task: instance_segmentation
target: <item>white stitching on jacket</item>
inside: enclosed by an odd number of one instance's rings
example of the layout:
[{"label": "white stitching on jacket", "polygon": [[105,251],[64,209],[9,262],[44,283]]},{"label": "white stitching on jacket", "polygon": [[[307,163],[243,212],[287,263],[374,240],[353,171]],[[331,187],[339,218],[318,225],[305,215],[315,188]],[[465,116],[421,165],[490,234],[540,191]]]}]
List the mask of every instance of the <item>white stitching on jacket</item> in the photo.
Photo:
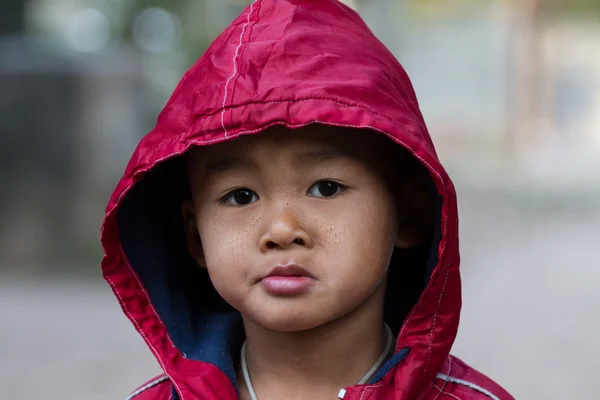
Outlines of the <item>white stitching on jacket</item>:
[{"label": "white stitching on jacket", "polygon": [[427,360],[425,364],[424,372],[426,372],[430,362],[431,358],[432,345],[434,338],[434,330],[437,317],[439,309],[441,305],[442,300],[445,290],[450,270],[448,267],[445,278],[443,286],[439,297],[438,302],[432,321],[431,329],[429,334],[430,338],[428,349],[428,353]]},{"label": "white stitching on jacket", "polygon": [[151,388],[168,379],[168,376],[163,376],[143,386],[132,393],[124,400],[130,400],[132,399],[143,392]]},{"label": "white stitching on jacket", "polygon": [[458,384],[468,387],[476,391],[485,395],[493,400],[500,400],[500,398],[493,394],[489,391],[471,382],[456,378],[443,374],[437,374],[437,378],[447,382]]},{"label": "white stitching on jacket", "polygon": [[[105,278],[113,290],[119,300],[119,304],[121,304],[126,315],[132,322],[150,348],[150,349],[155,356],[166,376],[170,379],[170,375],[167,373],[161,357],[152,343],[141,328],[137,320],[133,317],[116,286],[112,279],[108,276]],[[135,272],[132,268],[128,261],[126,261],[126,266],[135,277],[139,285],[140,282]],[[172,382],[181,397],[181,400],[184,400],[179,388],[176,382]],[[143,291],[148,301],[150,302],[147,292],[144,289]],[[156,316],[158,315],[151,305],[151,308]],[[132,187],[130,185],[128,188],[120,197]],[[119,244],[119,251],[123,252],[122,248]]]},{"label": "white stitching on jacket", "polygon": [[[438,396],[436,396],[436,400],[441,394],[444,394],[457,400],[462,400],[462,399],[453,394],[450,393],[443,390],[443,389],[436,385],[434,385],[434,388],[438,389],[439,393],[438,392]],[[446,383],[445,381],[444,383]]]},{"label": "white stitching on jacket", "polygon": [[[434,387],[438,388],[440,391],[434,400],[437,400],[443,392],[443,390],[445,387],[447,383],[445,380],[444,382],[441,389],[438,387],[434,385]],[[452,358],[450,357],[448,357],[448,370],[447,375],[450,375],[452,368]]]},{"label": "white stitching on jacket", "polygon": [[239,43],[235,51],[233,59],[233,68],[231,76],[227,80],[225,84],[223,101],[222,105],[221,116],[221,122],[225,137],[227,137],[228,133],[226,128],[224,119],[228,88],[230,81],[234,78],[237,73],[237,65],[236,63],[240,49],[243,44],[243,38],[246,28],[250,23],[250,19],[253,12],[254,1],[250,6],[250,8],[247,17],[247,21],[243,26],[240,34]]}]

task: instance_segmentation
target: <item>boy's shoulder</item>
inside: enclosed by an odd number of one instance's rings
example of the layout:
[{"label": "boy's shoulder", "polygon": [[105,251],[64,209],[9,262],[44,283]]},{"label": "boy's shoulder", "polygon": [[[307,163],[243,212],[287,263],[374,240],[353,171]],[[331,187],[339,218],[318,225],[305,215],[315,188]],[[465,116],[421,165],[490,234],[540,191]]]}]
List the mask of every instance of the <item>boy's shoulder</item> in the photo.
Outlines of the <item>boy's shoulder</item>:
[{"label": "boy's shoulder", "polygon": [[493,400],[515,400],[512,396],[498,384],[488,377],[465,363],[456,357],[449,356],[441,371],[437,376],[436,383],[434,387],[439,395],[445,395],[450,398]]},{"label": "boy's shoulder", "polygon": [[125,400],[165,400],[169,399],[172,393],[172,386],[167,375],[165,374],[161,374],[151,379],[140,386],[131,393]]}]

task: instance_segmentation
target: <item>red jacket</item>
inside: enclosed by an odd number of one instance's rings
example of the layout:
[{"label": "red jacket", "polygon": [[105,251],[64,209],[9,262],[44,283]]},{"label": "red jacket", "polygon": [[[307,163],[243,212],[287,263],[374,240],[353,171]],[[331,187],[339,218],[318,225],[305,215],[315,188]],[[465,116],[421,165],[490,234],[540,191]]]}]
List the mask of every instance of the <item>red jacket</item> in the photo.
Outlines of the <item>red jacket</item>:
[{"label": "red jacket", "polygon": [[426,248],[401,256],[423,261],[410,279],[412,287],[401,286],[407,279],[389,280],[386,298],[386,321],[397,334],[396,353],[369,384],[348,387],[344,400],[473,399],[513,399],[502,387],[449,354],[457,332],[461,303],[459,266],[457,206],[454,187],[437,157],[407,75],[395,58],[372,34],[357,14],[335,0],[257,0],[217,38],[207,51],[184,76],[159,118],[156,127],[141,141],[108,204],[101,237],[105,252],[102,271],[126,314],[151,349],[165,373],[137,389],[129,399],[237,400],[233,359],[240,346],[240,317],[215,292],[206,274],[197,270],[184,247],[180,215],[183,173],[180,156],[192,146],[205,145],[260,132],[277,123],[292,128],[314,123],[368,129],[384,134],[417,158],[431,177],[431,191],[438,204],[436,231]]}]

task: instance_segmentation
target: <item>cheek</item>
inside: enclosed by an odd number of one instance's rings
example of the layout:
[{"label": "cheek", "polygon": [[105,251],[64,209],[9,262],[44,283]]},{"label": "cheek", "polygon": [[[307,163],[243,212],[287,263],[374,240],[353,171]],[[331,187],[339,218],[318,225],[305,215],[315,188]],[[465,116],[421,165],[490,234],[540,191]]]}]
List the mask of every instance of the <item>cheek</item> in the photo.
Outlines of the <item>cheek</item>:
[{"label": "cheek", "polygon": [[397,233],[396,214],[393,202],[379,196],[358,196],[344,208],[353,212],[349,213],[340,213],[336,219],[335,226],[331,228],[330,244],[337,254],[338,258],[364,276],[364,271],[369,271],[374,275],[384,274],[387,269],[394,246]]},{"label": "cheek", "polygon": [[246,221],[235,213],[226,213],[215,210],[209,209],[199,213],[197,220],[197,224],[204,253],[208,267],[215,266],[219,266],[221,270],[232,264],[238,258],[242,259],[240,254],[245,248],[254,225],[251,221]]},{"label": "cheek", "polygon": [[231,303],[235,303],[235,294],[246,281],[246,270],[245,265],[248,253],[256,223],[252,221],[246,221],[241,218],[226,218],[216,213],[200,213],[197,223],[207,268],[214,286],[221,296]]},{"label": "cheek", "polygon": [[240,276],[240,272],[244,273],[242,268],[235,268],[241,264],[243,259],[239,251],[235,251],[242,246],[235,246],[238,242],[237,238],[230,235],[223,235],[222,227],[216,227],[212,230],[207,231],[211,233],[201,234],[202,242],[206,265],[212,284],[221,297],[237,309],[236,305],[239,301],[238,296],[240,293],[239,288],[243,283],[243,275]]},{"label": "cheek", "polygon": [[362,231],[359,236],[363,239],[365,243],[371,246],[382,241],[393,243],[397,233],[396,212],[393,200],[386,194],[378,194],[377,192],[372,195],[367,195],[357,198],[353,205],[353,224]]}]

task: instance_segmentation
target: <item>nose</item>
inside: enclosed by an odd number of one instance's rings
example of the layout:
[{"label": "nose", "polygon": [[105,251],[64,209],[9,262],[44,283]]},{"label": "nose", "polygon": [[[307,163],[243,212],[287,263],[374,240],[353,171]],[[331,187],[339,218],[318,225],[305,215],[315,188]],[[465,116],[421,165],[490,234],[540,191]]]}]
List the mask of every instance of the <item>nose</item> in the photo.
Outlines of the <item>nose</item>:
[{"label": "nose", "polygon": [[266,251],[276,249],[285,249],[295,246],[308,247],[312,246],[311,236],[303,226],[293,207],[285,205],[272,212],[268,218],[267,225],[264,233],[260,241],[260,245],[261,251]]}]

